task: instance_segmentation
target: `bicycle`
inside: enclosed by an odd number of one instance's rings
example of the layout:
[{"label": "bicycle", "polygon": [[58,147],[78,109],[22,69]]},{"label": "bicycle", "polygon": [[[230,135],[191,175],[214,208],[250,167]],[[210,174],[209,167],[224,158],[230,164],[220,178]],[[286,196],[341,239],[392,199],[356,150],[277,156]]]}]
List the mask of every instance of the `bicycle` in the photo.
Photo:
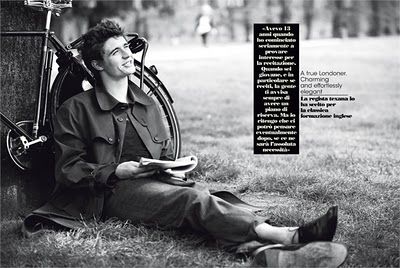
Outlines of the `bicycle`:
[{"label": "bicycle", "polygon": [[[53,126],[57,110],[65,100],[95,85],[95,79],[79,57],[74,55],[72,51],[78,48],[82,40],[78,39],[65,46],[50,29],[52,15],[60,15],[62,10],[66,8],[72,8],[72,0],[25,0],[24,5],[33,9],[46,12],[46,23],[44,31],[27,31],[1,32],[1,36],[42,36],[42,48],[40,64],[40,80],[34,119],[15,122],[11,121],[4,113],[0,111],[1,121],[10,129],[7,134],[6,139],[7,150],[13,162],[22,170],[28,170],[32,168],[32,151],[51,146]],[[149,96],[153,98],[160,109],[165,126],[169,133],[174,150],[175,159],[179,157],[181,146],[180,128],[173,105],[173,100],[166,87],[157,76],[158,72],[154,65],[149,67],[145,66],[145,57],[149,46],[147,40],[135,33],[126,35],[130,38],[127,42],[133,54],[142,52],[141,61],[135,60],[136,73],[130,78],[135,84],[140,84],[140,88]],[[57,56],[57,62],[59,66],[58,73],[50,89],[51,72],[54,54]]]}]

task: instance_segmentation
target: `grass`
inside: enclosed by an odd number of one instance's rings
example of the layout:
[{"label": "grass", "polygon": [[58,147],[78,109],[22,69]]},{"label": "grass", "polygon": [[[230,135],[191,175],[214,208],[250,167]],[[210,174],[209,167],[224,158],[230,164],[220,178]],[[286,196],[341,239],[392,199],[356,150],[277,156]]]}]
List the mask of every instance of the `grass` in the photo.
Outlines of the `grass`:
[{"label": "grass", "polygon": [[[103,223],[91,224],[75,231],[61,232],[47,231],[32,240],[22,239],[16,234],[15,226],[17,222],[10,222],[3,227],[14,235],[9,235],[4,243],[9,243],[8,247],[2,249],[2,259],[7,261],[6,266],[18,266],[79,267],[84,266],[95,267],[107,267],[111,266],[122,267],[141,267],[145,266],[154,267],[167,266],[172,267],[213,266],[219,257],[223,259],[222,265],[234,266],[239,261],[229,254],[222,252],[202,237],[193,234],[180,232],[172,230],[164,230],[153,227],[147,227],[114,220]],[[13,254],[18,254],[18,259],[9,257]],[[19,240],[18,246],[11,242]]]},{"label": "grass", "polygon": [[[279,225],[298,225],[317,217],[333,204],[339,205],[339,224],[335,240],[349,246],[349,256],[343,267],[399,267],[400,213],[400,155],[400,110],[398,105],[400,84],[398,77],[400,69],[400,40],[393,38],[333,40],[303,43],[301,51],[301,70],[348,71],[348,76],[341,79],[345,93],[355,96],[356,102],[339,104],[335,111],[352,114],[354,118],[342,120],[301,119],[300,155],[254,155],[252,145],[252,46],[243,44],[216,45],[206,49],[199,47],[162,48],[155,46],[151,48],[148,63],[157,65],[162,81],[167,85],[174,99],[182,130],[183,155],[196,154],[199,158],[199,166],[190,176],[198,181],[209,184],[211,188],[232,190],[248,201],[266,207],[262,215],[270,217],[271,221]],[[95,224],[73,232],[55,232],[49,231],[30,239],[23,239],[19,233],[20,219],[3,220],[1,230],[1,266],[115,266],[136,267],[147,266],[188,267],[245,267],[250,264],[248,260],[238,258],[220,249],[209,240],[201,236],[188,232],[149,227],[117,221]],[[156,59],[167,50],[170,58]]]}]

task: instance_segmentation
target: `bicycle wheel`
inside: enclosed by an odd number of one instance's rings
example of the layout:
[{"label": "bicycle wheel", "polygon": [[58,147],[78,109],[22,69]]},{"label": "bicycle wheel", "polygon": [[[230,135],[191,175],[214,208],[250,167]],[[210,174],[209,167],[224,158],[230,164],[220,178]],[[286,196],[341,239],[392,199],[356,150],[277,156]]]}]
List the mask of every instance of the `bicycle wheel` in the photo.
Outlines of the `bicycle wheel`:
[{"label": "bicycle wheel", "polygon": [[[177,159],[179,157],[181,149],[181,140],[179,124],[175,111],[172,105],[173,101],[169,93],[164,85],[152,71],[145,67],[144,74],[144,82],[143,91],[155,101],[159,108],[165,127],[170,137],[174,150],[174,158]],[[56,119],[56,111],[65,100],[91,87],[89,83],[85,79],[81,66],[75,62],[71,62],[67,67],[62,69],[55,78],[51,91],[50,110],[50,117],[51,127],[53,128],[55,117]],[[136,84],[139,85],[141,69],[140,64],[136,59],[135,61],[136,73],[129,78]]]}]

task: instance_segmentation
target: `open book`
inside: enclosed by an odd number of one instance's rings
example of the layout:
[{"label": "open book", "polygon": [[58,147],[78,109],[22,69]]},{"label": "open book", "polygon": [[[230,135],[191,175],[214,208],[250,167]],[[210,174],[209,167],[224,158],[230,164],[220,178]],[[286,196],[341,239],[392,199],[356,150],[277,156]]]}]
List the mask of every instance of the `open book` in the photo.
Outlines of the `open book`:
[{"label": "open book", "polygon": [[185,157],[179,158],[177,160],[173,161],[163,160],[159,160],[147,158],[142,157],[139,162],[139,167],[149,166],[147,167],[152,166],[157,168],[160,170],[164,170],[171,169],[171,171],[176,172],[188,172],[192,170],[197,166],[198,160],[196,156],[189,156]]}]

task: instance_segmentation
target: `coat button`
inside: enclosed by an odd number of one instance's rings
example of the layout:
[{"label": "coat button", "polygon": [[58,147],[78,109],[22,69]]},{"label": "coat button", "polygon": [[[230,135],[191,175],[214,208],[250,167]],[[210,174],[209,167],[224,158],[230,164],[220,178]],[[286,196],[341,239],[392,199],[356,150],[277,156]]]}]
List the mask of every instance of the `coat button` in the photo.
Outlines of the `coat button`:
[{"label": "coat button", "polygon": [[158,136],[155,136],[154,139],[155,141],[159,141],[159,140]]},{"label": "coat button", "polygon": [[123,122],[124,120],[124,119],[120,117],[117,119],[119,122]]},{"label": "coat button", "polygon": [[114,141],[113,140],[113,138],[109,137],[108,140],[110,142]]}]

